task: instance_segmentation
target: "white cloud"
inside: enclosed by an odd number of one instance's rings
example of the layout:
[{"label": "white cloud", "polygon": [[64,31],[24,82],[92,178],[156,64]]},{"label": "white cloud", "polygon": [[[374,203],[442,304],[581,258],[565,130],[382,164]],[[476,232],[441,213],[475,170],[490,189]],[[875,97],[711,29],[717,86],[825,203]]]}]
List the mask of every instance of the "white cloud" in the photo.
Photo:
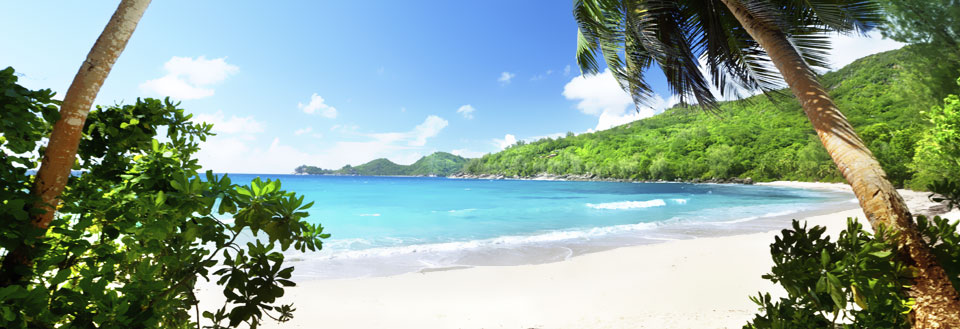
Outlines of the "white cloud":
[{"label": "white cloud", "polygon": [[312,132],[312,127],[309,127],[305,128],[299,129],[294,132],[294,134],[298,136],[308,133]]},{"label": "white cloud", "polygon": [[466,158],[478,158],[488,153],[489,152],[474,151],[466,149],[456,149],[449,152],[452,154]]},{"label": "white cloud", "polygon": [[308,104],[298,103],[298,108],[305,113],[310,114],[319,113],[321,116],[332,119],[337,117],[338,112],[335,108],[325,103],[325,101],[322,97],[315,93],[313,93],[310,100]]},{"label": "white cloud", "polygon": [[602,113],[598,119],[598,123],[595,129],[597,131],[608,129],[614,127],[652,116],[654,114],[633,111],[621,115],[617,115],[606,112]]},{"label": "white cloud", "polygon": [[523,139],[531,142],[536,141],[547,138],[555,139],[566,136],[566,133],[552,133],[552,134],[530,137],[531,138],[527,138]]},{"label": "white cloud", "polygon": [[[420,124],[405,132],[397,132],[362,134],[358,135],[370,139],[365,141],[344,141],[338,142],[324,153],[331,155],[331,159],[327,160],[326,168],[338,168],[346,164],[360,164],[378,158],[387,158],[399,164],[411,164],[423,156],[419,151],[426,145],[428,139],[436,136],[448,125],[448,121],[438,116],[430,115]],[[342,132],[355,132],[356,126],[351,130]],[[337,127],[338,130],[345,127]]]},{"label": "white cloud", "polygon": [[203,56],[195,58],[174,56],[163,65],[166,73],[163,77],[146,81],[139,86],[144,93],[170,97],[183,100],[204,98],[214,95],[214,90],[210,86],[221,82],[238,71],[238,67],[225,62],[225,58],[207,59]]},{"label": "white cloud", "polygon": [[308,127],[304,128],[298,129],[294,131],[294,135],[299,136],[310,134],[308,135],[315,138],[322,138],[324,134],[318,133],[314,133],[312,127]]},{"label": "white cloud", "polygon": [[516,74],[504,71],[497,80],[503,84],[509,84],[511,81],[516,75]]},{"label": "white cloud", "polygon": [[563,74],[565,76],[569,75],[571,71],[571,66],[569,65],[567,65],[564,67]]},{"label": "white cloud", "polygon": [[664,100],[657,94],[652,101],[653,107],[642,107],[637,111],[632,99],[620,86],[609,70],[606,70],[600,74],[575,77],[565,85],[562,94],[566,99],[578,101],[576,108],[585,114],[598,116],[598,123],[595,129],[602,130],[658,114],[667,108],[668,102]]},{"label": "white cloud", "polygon": [[[360,134],[356,134],[356,126],[334,126],[330,130],[345,133],[365,139],[358,141],[340,141],[314,152],[307,152],[297,147],[285,144],[277,137],[273,138],[269,145],[265,147],[256,145],[260,140],[250,140],[237,135],[220,135],[212,137],[202,144],[198,157],[203,168],[218,172],[247,173],[291,173],[296,166],[305,164],[335,169],[347,164],[356,165],[378,158],[387,158],[399,164],[411,164],[428,152],[424,147],[428,139],[435,136],[448,125],[447,121],[435,115],[430,115],[420,124],[405,132]],[[312,128],[304,128],[302,134],[312,133]]]},{"label": "white cloud", "polygon": [[213,96],[215,92],[213,89],[197,87],[188,83],[180,78],[170,75],[156,79],[147,81],[140,85],[141,91],[158,95],[162,97],[168,96],[174,98],[183,100],[198,99]]},{"label": "white cloud", "polygon": [[422,146],[426,144],[427,139],[436,136],[444,128],[448,125],[448,121],[435,115],[431,115],[426,118],[424,122],[418,125],[411,131],[403,132],[376,133],[363,135],[369,137],[374,138],[377,142],[387,144],[405,144],[411,146]]},{"label": "white cloud", "polygon": [[214,125],[213,132],[220,134],[256,134],[264,131],[263,126],[259,121],[255,120],[253,116],[240,117],[236,116],[231,116],[228,120],[225,116],[222,111],[218,111],[212,114],[207,114],[203,113],[194,115],[190,120],[194,122],[206,122]]},{"label": "white cloud", "polygon": [[345,133],[353,133],[359,129],[360,128],[356,125],[344,125],[336,124],[330,127],[330,131],[334,132]]},{"label": "white cloud", "polygon": [[309,153],[292,146],[283,144],[279,137],[274,137],[268,146],[264,147],[256,146],[254,142],[246,141],[238,138],[215,136],[201,144],[201,150],[196,154],[204,170],[212,170],[218,173],[292,173],[294,168],[302,164],[315,165],[323,165],[335,161],[331,155],[324,153]]},{"label": "white cloud", "polygon": [[238,67],[229,64],[225,62],[225,58],[220,58],[208,60],[202,55],[196,59],[185,57],[174,57],[163,65],[169,74],[186,77],[191,84],[200,85],[208,85],[221,82],[231,75],[238,71]]},{"label": "white cloud", "polygon": [[421,146],[425,145],[427,139],[436,136],[444,128],[448,125],[448,121],[439,117],[431,114],[423,123],[415,127],[412,133],[413,138],[409,141],[409,145],[416,146]]},{"label": "white cloud", "polygon": [[494,139],[493,142],[498,148],[498,150],[502,150],[514,144],[516,144],[517,140],[515,136],[511,134],[506,134],[503,139]]},{"label": "white cloud", "polygon": [[465,118],[468,119],[472,119],[474,118],[473,113],[475,110],[471,105],[467,104],[460,107],[456,112],[460,114]]},{"label": "white cloud", "polygon": [[565,85],[562,94],[567,100],[580,100],[577,104],[577,109],[586,114],[595,115],[599,115],[604,112],[622,113],[629,106],[633,104],[633,100],[619,85],[609,70],[605,70],[603,73],[594,75],[583,75],[575,77]]},{"label": "white cloud", "polygon": [[545,79],[546,77],[551,75],[553,72],[553,70],[549,69],[542,74],[538,74],[530,78],[531,81],[537,81]]},{"label": "white cloud", "polygon": [[879,31],[873,31],[868,34],[868,37],[863,37],[856,35],[848,35],[834,34],[831,39],[832,48],[830,55],[830,61],[832,69],[838,69],[860,58],[873,54],[903,47],[905,44],[889,39],[882,38]]}]

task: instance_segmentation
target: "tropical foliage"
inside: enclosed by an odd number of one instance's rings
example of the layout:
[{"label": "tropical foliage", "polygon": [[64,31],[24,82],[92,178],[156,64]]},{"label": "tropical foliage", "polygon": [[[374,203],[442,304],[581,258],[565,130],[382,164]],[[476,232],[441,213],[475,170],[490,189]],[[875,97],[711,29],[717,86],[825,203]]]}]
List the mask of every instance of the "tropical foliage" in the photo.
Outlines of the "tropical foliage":
[{"label": "tropical foliage", "polygon": [[[914,304],[913,300],[902,294],[902,288],[910,284],[911,268],[901,260],[891,256],[897,253],[896,239],[881,226],[875,235],[865,232],[860,224],[849,218],[847,229],[841,232],[836,243],[823,234],[825,229],[818,226],[808,229],[794,220],[792,229],[784,230],[771,246],[771,254],[775,264],[771,273],[763,277],[785,288],[789,296],[776,299],[765,293],[750,299],[760,306],[760,313],[743,328],[802,328],[811,327],[876,328],[910,328],[906,315]],[[960,160],[960,153],[955,150],[960,140],[957,135],[960,130],[960,102],[955,94],[946,98],[944,107],[935,107],[927,114],[934,125],[925,131],[918,144],[914,165],[931,167],[921,172],[919,179],[934,180],[928,187],[931,201],[945,203],[948,210],[960,207],[960,185],[956,177]],[[932,254],[943,268],[954,287],[960,287],[960,221],[953,221],[937,216],[931,220],[919,215],[916,219],[918,229],[925,243],[931,247]]]},{"label": "tropical foliage", "polygon": [[[554,139],[549,138],[509,148],[469,162],[465,168],[466,173],[532,176],[541,173],[564,174],[593,174],[603,177],[643,180],[688,180],[718,178],[749,177],[758,180],[842,181],[841,177],[812,130],[797,103],[783,96],[767,97],[760,95],[745,100],[719,103],[719,114],[703,113],[699,108],[678,106],[659,115],[607,130]],[[935,166],[917,166],[914,155],[924,134],[933,133],[931,119],[923,115],[947,111],[928,110],[940,103],[919,76],[920,66],[908,66],[920,58],[915,46],[861,58],[839,70],[824,74],[820,79],[883,166],[889,177],[896,185],[924,189],[929,180],[916,178],[930,174],[939,175],[949,172]],[[951,82],[954,92],[960,88]]]},{"label": "tropical foliage", "polygon": [[[891,233],[880,229],[874,234],[865,231],[855,219],[848,218],[847,227],[834,242],[825,233],[825,228],[818,226],[808,228],[794,221],[791,229],[785,229],[770,247],[774,266],[764,277],[782,287],[787,293],[786,297],[774,298],[766,292],[750,299],[759,306],[760,313],[743,328],[910,328],[907,314],[914,302],[902,293],[902,288],[909,284],[910,268],[896,257],[896,243]],[[924,238],[932,245],[934,254],[956,287],[960,280],[960,235],[957,221],[952,222],[938,216],[931,220],[919,215],[917,225]]]},{"label": "tropical foliage", "polygon": [[[884,35],[900,42],[919,44],[929,44],[940,47],[957,50],[960,45],[960,1],[954,0],[877,0],[883,7],[889,22],[883,29]],[[945,51],[944,56],[960,56],[960,54]]]},{"label": "tropical foliage", "polygon": [[[0,287],[0,328],[121,328],[194,328],[190,315],[198,303],[192,289],[201,280],[216,275],[226,301],[221,309],[203,313],[214,326],[248,324],[253,328],[266,317],[283,321],[292,317],[293,306],[276,303],[290,282],[293,267],[284,266],[283,250],[315,251],[322,247],[323,227],[305,222],[309,206],[293,193],[282,190],[280,182],[255,179],[248,185],[235,185],[226,175],[196,174],[200,167],[194,157],[200,142],[210,136],[212,125],[195,123],[174,103],[153,99],[137,100],[136,104],[98,107],[86,119],[74,174],[68,181],[56,216],[46,235],[30,223],[34,200],[30,190],[35,178],[26,168],[36,168],[44,149],[43,138],[50,132],[59,104],[50,90],[29,90],[18,85],[12,67],[0,71],[0,149],[0,161],[5,169],[0,175],[0,226],[0,253],[5,255],[22,244],[32,247],[31,263],[17,268],[18,281]],[[239,239],[241,234],[256,237],[248,242]]]},{"label": "tropical foliage", "polygon": [[[873,28],[884,19],[875,2],[853,0],[807,1],[625,1],[579,0],[574,2],[574,16],[579,24],[576,57],[584,74],[599,73],[601,67],[596,57],[601,54],[605,65],[637,104],[645,104],[653,98],[653,91],[646,81],[644,72],[652,65],[659,65],[673,94],[679,95],[681,102],[692,100],[704,108],[711,109],[717,105],[717,96],[736,96],[758,90],[773,92],[787,86],[768,51],[746,27],[768,25],[777,29],[778,42],[785,42],[799,53],[806,65],[828,69],[830,44],[827,32],[862,32]],[[751,22],[743,22],[733,11],[737,5],[750,12]]]},{"label": "tropical foliage", "polygon": [[885,24],[881,30],[885,36],[900,42],[913,44],[920,56],[913,61],[903,64],[909,66],[924,66],[917,78],[925,80],[925,84],[937,98],[943,98],[950,94],[956,94],[956,86],[948,81],[960,75],[960,1],[956,0],[877,0],[883,7],[887,15],[888,24]]},{"label": "tropical foliage", "polygon": [[[960,171],[960,97],[956,95],[950,95],[944,101],[943,106],[935,106],[926,113],[926,117],[931,125],[919,138],[919,143],[913,161],[913,167],[918,173],[916,180],[921,183],[928,184],[945,179],[955,179]],[[956,82],[960,86],[960,79]]]}]

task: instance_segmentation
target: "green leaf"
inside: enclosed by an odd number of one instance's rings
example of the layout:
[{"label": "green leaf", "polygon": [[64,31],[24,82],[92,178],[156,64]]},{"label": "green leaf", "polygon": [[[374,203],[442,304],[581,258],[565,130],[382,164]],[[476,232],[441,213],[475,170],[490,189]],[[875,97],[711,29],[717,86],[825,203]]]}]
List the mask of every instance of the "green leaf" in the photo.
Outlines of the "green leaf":
[{"label": "green leaf", "polygon": [[171,180],[170,183],[173,188],[179,191],[183,191],[183,187],[181,183],[179,181],[175,180]]},{"label": "green leaf", "polygon": [[878,251],[869,253],[871,255],[880,258],[885,258],[889,257],[892,253],[889,251]]},{"label": "green leaf", "polygon": [[166,198],[166,197],[163,191],[161,190],[162,191],[158,191],[155,201],[155,205],[158,206],[162,205],[165,202]]},{"label": "green leaf", "polygon": [[71,273],[71,269],[62,269],[57,272],[57,274],[50,280],[49,285],[54,286],[58,285],[63,282],[68,278]]},{"label": "green leaf", "polygon": [[258,180],[254,180],[253,183],[252,181],[250,186],[251,186],[253,193],[253,195],[258,196],[262,195],[261,194],[261,188],[259,183],[258,185]]}]

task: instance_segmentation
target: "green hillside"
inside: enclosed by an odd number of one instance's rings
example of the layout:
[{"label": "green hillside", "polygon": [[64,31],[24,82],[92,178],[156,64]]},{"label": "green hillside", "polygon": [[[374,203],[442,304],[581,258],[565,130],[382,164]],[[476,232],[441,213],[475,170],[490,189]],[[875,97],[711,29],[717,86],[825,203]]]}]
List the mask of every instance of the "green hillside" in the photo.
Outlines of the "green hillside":
[{"label": "green hillside", "polygon": [[410,170],[408,175],[426,175],[447,176],[462,171],[463,167],[469,160],[459,156],[444,152],[436,152],[428,156],[422,158],[409,166]]},{"label": "green hillside", "polygon": [[347,165],[340,169],[336,170],[324,169],[312,166],[303,165],[295,169],[295,173],[300,174],[352,175],[377,176],[447,176],[461,171],[468,160],[459,156],[444,152],[436,152],[428,156],[423,157],[411,165],[400,165],[384,158],[376,159],[364,164],[356,166]]},{"label": "green hillside", "polygon": [[[593,175],[606,178],[645,180],[685,180],[751,178],[758,181],[779,180],[838,181],[842,179],[820,143],[799,105],[787,90],[782,95],[769,97],[761,95],[738,101],[723,103],[719,114],[709,114],[696,107],[676,107],[656,116],[603,131],[514,145],[502,151],[473,160],[464,168],[467,174],[497,174],[526,177],[543,173],[559,175]],[[917,173],[912,164],[916,142],[929,124],[923,112],[940,102],[922,82],[922,66],[912,65],[918,57],[910,47],[865,57],[837,71],[827,73],[821,78],[839,107],[878,158],[893,182],[900,186],[921,184],[912,180]]]}]

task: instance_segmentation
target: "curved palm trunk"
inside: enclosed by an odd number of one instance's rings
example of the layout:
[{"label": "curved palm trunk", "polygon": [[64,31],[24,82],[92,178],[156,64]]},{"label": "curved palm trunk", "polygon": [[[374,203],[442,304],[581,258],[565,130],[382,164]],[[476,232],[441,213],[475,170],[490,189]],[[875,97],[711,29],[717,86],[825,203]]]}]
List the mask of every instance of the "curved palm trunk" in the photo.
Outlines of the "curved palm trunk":
[{"label": "curved palm trunk", "polygon": [[798,100],[826,149],[844,177],[852,187],[866,216],[874,228],[883,225],[900,233],[901,258],[909,265],[918,268],[917,276],[913,278],[913,285],[908,293],[917,300],[913,311],[913,328],[960,328],[960,298],[943,269],[937,262],[918,231],[906,204],[886,176],[880,165],[820,84],[811,70],[781,30],[773,24],[755,16],[738,0],[721,0],[730,10],[750,35],[764,48]]},{"label": "curved palm trunk", "polygon": [[[55,124],[34,183],[33,194],[38,198],[33,208],[43,210],[43,213],[33,216],[31,224],[45,232],[53,219],[60,196],[70,176],[70,171],[74,163],[84,124],[93,102],[112,67],[123,50],[151,0],[123,0],[90,51],[71,84],[61,105],[60,118]],[[17,282],[22,279],[31,263],[34,246],[22,245],[12,251],[4,258],[0,273],[0,286],[6,286]]]}]

